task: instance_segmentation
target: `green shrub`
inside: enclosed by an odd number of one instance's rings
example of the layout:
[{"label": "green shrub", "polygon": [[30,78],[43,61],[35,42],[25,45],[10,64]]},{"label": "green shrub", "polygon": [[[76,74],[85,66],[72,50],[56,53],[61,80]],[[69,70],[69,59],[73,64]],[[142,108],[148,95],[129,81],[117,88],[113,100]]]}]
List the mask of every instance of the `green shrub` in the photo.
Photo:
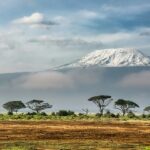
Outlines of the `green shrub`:
[{"label": "green shrub", "polygon": [[107,111],[103,116],[103,117],[110,118],[116,118],[117,116],[109,111]]},{"label": "green shrub", "polygon": [[147,117],[147,119],[150,119],[150,114],[148,114]]},{"label": "green shrub", "polygon": [[13,112],[8,112],[8,116],[9,114],[10,116],[13,115]]},{"label": "green shrub", "polygon": [[61,116],[68,116],[75,115],[75,113],[74,112],[69,110],[70,111],[64,110],[60,110],[60,111],[56,113],[56,115]]},{"label": "green shrub", "polygon": [[44,116],[48,116],[45,112],[41,112],[40,115]]},{"label": "green shrub", "polygon": [[103,116],[99,113],[95,114],[96,117],[100,117]]},{"label": "green shrub", "polygon": [[148,116],[144,114],[143,115],[142,113],[141,118],[146,118]]},{"label": "green shrub", "polygon": [[110,117],[111,116],[111,112],[108,110],[104,115],[104,117]]},{"label": "green shrub", "polygon": [[54,116],[57,114],[54,112],[52,112],[51,115]]},{"label": "green shrub", "polygon": [[120,114],[118,113],[114,116],[116,116],[116,118],[120,118]]},{"label": "green shrub", "polygon": [[136,116],[131,110],[127,115],[128,118],[135,118]]},{"label": "green shrub", "polygon": [[83,113],[79,113],[78,116],[84,116],[84,114]]},{"label": "green shrub", "polygon": [[33,113],[28,112],[27,115],[36,115],[38,113],[35,112],[31,112]]}]

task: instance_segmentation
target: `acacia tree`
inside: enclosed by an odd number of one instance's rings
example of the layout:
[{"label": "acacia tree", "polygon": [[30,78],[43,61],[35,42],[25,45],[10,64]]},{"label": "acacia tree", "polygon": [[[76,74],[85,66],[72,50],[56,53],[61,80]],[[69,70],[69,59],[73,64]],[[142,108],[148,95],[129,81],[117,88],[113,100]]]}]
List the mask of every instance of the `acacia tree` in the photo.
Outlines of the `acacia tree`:
[{"label": "acacia tree", "polygon": [[144,112],[145,111],[149,113],[150,113],[150,106],[148,106],[144,108]]},{"label": "acacia tree", "polygon": [[53,108],[51,107],[53,106],[48,103],[46,103],[42,100],[34,100],[36,99],[32,100],[26,103],[27,107],[32,110],[36,112],[37,113],[41,112],[41,111],[49,108]]},{"label": "acacia tree", "polygon": [[139,108],[139,105],[132,101],[122,99],[118,99],[115,103],[115,108],[121,111],[124,117],[125,116],[127,112],[128,114],[131,110],[132,109],[137,108],[135,107]]},{"label": "acacia tree", "polygon": [[99,109],[100,116],[101,115],[103,115],[105,109],[110,103],[113,99],[112,100],[111,96],[105,95],[98,95],[100,96],[95,96],[88,99],[88,100],[94,102],[92,103],[96,104]]},{"label": "acacia tree", "polygon": [[3,108],[7,110],[9,112],[7,113],[12,113],[13,115],[13,112],[16,112],[17,114],[18,110],[25,108],[26,108],[25,104],[21,101],[11,101],[9,102],[8,102],[4,104],[3,103]]}]

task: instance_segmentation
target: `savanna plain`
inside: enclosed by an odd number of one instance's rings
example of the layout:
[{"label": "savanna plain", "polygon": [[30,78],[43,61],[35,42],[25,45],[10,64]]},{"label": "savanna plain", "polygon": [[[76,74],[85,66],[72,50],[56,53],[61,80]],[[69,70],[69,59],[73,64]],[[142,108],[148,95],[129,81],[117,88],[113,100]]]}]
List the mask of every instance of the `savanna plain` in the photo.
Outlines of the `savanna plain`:
[{"label": "savanna plain", "polygon": [[132,150],[150,150],[150,120],[122,120],[101,118],[97,119],[82,118],[82,119],[77,118],[67,119],[63,117],[58,119],[36,120],[0,120],[0,149],[5,150],[123,150],[127,149]]}]

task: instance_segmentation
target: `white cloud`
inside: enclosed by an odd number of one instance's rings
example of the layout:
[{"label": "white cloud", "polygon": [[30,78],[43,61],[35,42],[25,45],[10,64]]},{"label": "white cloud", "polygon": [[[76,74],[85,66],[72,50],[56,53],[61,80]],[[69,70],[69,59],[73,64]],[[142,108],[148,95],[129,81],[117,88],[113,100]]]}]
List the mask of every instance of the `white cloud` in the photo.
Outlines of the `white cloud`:
[{"label": "white cloud", "polygon": [[121,82],[120,81],[121,86],[126,87],[140,88],[144,88],[148,87],[146,88],[150,87],[150,79],[149,81],[150,77],[150,71],[143,71],[145,72],[136,73],[128,75],[126,77],[125,76]]},{"label": "white cloud", "polygon": [[81,10],[83,11],[79,11],[79,17],[82,17],[86,19],[90,19],[101,18],[101,19],[105,18],[105,15],[101,13],[101,14],[98,13],[93,11],[87,10]]},{"label": "white cloud", "polygon": [[22,18],[15,21],[15,23],[24,24],[36,24],[41,23],[44,19],[44,18],[43,14],[39,13],[35,13],[30,16],[26,16]]},{"label": "white cloud", "polygon": [[20,24],[29,25],[34,28],[35,27],[47,27],[55,25],[59,24],[58,23],[54,21],[51,21],[45,18],[44,15],[44,14],[36,12],[37,13],[33,13],[33,14],[29,16],[25,16],[22,18],[17,19],[12,22],[15,24]]}]

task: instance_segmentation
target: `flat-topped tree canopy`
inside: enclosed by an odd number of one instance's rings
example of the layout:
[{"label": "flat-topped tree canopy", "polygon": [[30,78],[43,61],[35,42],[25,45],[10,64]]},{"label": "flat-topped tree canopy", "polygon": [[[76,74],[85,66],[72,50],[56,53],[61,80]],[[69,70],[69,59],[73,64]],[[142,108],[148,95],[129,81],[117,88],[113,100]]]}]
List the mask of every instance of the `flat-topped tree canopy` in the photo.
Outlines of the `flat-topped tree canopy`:
[{"label": "flat-topped tree canopy", "polygon": [[118,99],[115,103],[115,108],[121,111],[123,115],[123,116],[131,110],[129,109],[137,108],[135,107],[139,108],[139,105],[134,102],[130,100]]},{"label": "flat-topped tree canopy", "polygon": [[148,106],[144,108],[144,112],[145,111],[150,113],[150,106]]},{"label": "flat-topped tree canopy", "polygon": [[38,100],[34,99],[32,100],[26,103],[29,103],[30,102],[30,104],[34,103],[38,103],[39,104],[44,102],[44,100]]},{"label": "flat-topped tree canopy", "polygon": [[3,103],[3,108],[6,109],[9,113],[18,112],[18,110],[25,108],[26,108],[25,104],[21,101],[10,101],[8,102],[4,104]]},{"label": "flat-topped tree canopy", "polygon": [[115,102],[115,106],[116,105],[120,106],[118,105],[122,106],[126,106],[128,108],[132,108],[139,107],[139,105],[134,102],[129,100],[119,99]]},{"label": "flat-topped tree canopy", "polygon": [[50,108],[53,108],[51,107],[53,106],[48,103],[44,102],[44,100],[39,100],[33,99],[35,100],[32,100],[26,103],[27,107],[32,110],[37,112],[38,113],[43,110]]},{"label": "flat-topped tree canopy", "polygon": [[98,96],[94,96],[88,99],[89,101],[100,100],[105,100],[111,98],[111,96],[105,95],[100,95]]},{"label": "flat-topped tree canopy", "polygon": [[113,99],[112,98],[111,96],[107,95],[101,95],[97,96],[94,96],[88,99],[90,101],[91,101],[96,104],[99,109],[100,115],[103,115],[103,113],[105,109],[110,103]]},{"label": "flat-topped tree canopy", "polygon": [[129,107],[134,108],[138,107],[139,109],[139,105],[132,101],[128,100],[127,102],[129,106]]}]

